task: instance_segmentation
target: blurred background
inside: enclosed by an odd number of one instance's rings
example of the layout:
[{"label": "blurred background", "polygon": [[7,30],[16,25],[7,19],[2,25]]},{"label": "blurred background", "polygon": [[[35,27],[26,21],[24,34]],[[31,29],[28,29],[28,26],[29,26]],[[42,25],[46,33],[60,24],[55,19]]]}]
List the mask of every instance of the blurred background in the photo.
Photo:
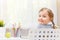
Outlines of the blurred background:
[{"label": "blurred background", "polygon": [[[17,23],[15,24],[18,25],[19,21],[20,22],[23,28],[27,28],[36,26],[38,24],[37,20],[38,16],[38,12],[41,8],[46,7],[52,9],[52,10],[54,14],[54,21],[56,25],[60,26],[60,17],[59,19],[60,15],[60,7],[59,9],[60,5],[60,0],[0,0],[0,20],[4,20],[5,23],[5,27],[10,27],[11,28],[13,23]],[[17,26],[16,26],[16,27],[17,27]]]},{"label": "blurred background", "polygon": [[[0,27],[0,30],[2,30],[2,31],[0,31],[0,38],[2,36],[3,37],[4,35],[3,34],[5,33],[5,28],[7,28],[7,27],[12,28],[13,25],[12,24],[15,24],[15,27],[18,27],[18,23],[20,23],[22,28],[29,28],[31,27],[33,28],[38,25],[37,18],[38,18],[38,12],[42,8],[44,7],[50,8],[53,11],[54,14],[54,21],[56,25],[60,26],[60,18],[59,17],[60,17],[60,0],[0,0],[0,20],[3,20],[4,21],[4,27],[2,28]],[[3,35],[3,36],[2,35]]]}]

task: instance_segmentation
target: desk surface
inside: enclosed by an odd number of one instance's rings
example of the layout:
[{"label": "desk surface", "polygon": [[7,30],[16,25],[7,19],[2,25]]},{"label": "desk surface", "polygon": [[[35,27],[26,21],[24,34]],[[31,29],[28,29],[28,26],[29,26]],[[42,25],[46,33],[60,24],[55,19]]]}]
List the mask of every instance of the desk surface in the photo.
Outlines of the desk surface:
[{"label": "desk surface", "polygon": [[0,38],[0,40],[28,40],[30,39],[25,39],[17,37],[13,38],[15,37],[10,37],[12,38]]}]

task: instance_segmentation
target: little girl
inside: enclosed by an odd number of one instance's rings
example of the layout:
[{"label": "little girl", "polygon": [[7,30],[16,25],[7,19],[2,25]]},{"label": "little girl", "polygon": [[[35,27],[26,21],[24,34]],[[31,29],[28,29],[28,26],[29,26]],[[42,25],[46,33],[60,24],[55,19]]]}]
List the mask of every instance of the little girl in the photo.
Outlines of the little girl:
[{"label": "little girl", "polygon": [[54,15],[52,11],[53,10],[51,10],[47,8],[41,8],[43,9],[39,10],[39,16],[38,20],[39,24],[38,28],[51,28],[55,29],[56,27],[54,22],[53,21]]}]

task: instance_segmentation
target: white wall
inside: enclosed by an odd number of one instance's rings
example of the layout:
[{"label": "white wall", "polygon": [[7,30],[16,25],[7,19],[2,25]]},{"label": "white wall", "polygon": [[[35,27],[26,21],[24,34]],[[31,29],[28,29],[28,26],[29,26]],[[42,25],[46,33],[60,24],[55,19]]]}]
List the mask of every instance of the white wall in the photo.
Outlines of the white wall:
[{"label": "white wall", "polygon": [[35,25],[37,25],[38,12],[40,8],[45,7],[51,8],[53,11],[55,15],[54,22],[57,23],[57,15],[56,4],[56,0],[0,0],[0,15],[1,13],[0,18],[1,19],[5,20],[5,22],[7,26],[5,27],[12,27],[12,25],[10,24],[17,23],[21,22],[22,26],[22,27],[26,28],[31,27]]}]

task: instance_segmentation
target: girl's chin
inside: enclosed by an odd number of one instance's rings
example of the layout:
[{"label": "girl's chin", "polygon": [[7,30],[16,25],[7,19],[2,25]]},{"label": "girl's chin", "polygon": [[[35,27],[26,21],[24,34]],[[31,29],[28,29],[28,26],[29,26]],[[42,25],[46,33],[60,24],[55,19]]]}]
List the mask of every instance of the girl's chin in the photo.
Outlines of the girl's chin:
[{"label": "girl's chin", "polygon": [[41,23],[39,24],[47,24],[45,23],[39,22]]},{"label": "girl's chin", "polygon": [[40,24],[45,24],[41,22],[40,22]]}]

